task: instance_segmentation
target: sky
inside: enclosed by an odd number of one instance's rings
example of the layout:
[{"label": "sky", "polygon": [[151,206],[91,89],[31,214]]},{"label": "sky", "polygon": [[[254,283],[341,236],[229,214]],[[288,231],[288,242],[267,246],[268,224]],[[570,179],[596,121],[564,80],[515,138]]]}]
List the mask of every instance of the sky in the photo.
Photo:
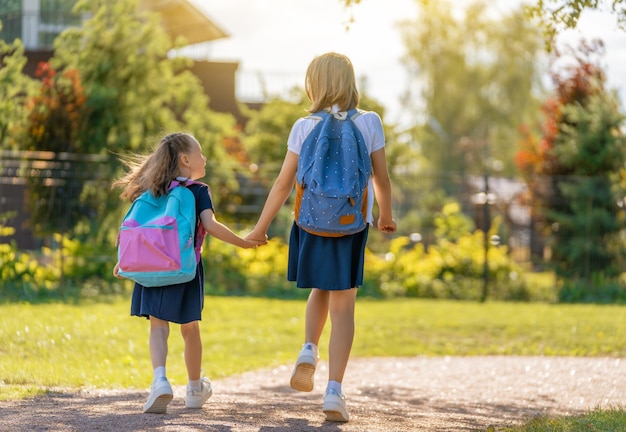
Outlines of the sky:
[{"label": "sky", "polygon": [[[364,91],[386,107],[385,122],[401,124],[403,117],[400,99],[409,82],[405,68],[401,63],[404,47],[398,25],[401,21],[414,20],[417,15],[415,0],[364,0],[346,10],[340,0],[193,0],[212,20],[230,36],[210,43],[204,55],[212,61],[238,61],[239,65],[237,96],[242,100],[261,95],[258,75],[265,77],[265,86],[271,92],[302,85],[307,65],[317,55],[330,51],[341,52],[352,59],[358,79],[366,78]],[[574,43],[583,36],[588,39],[599,37],[605,42],[606,52],[604,59],[609,86],[620,91],[622,106],[626,106],[626,32],[617,30],[616,19],[607,13],[585,12],[577,29],[564,32],[559,38],[560,42]],[[516,3],[509,0],[490,2],[490,6],[502,11]],[[469,0],[453,1],[455,6],[464,4]]]}]

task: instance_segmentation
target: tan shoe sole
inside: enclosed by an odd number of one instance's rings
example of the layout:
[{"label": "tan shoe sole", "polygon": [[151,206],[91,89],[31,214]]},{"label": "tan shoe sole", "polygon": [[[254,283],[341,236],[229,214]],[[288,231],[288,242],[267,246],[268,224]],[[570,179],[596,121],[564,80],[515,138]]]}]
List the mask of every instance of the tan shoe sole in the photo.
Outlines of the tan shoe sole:
[{"label": "tan shoe sole", "polygon": [[297,364],[292,374],[290,382],[290,386],[295,390],[305,392],[309,392],[313,390],[314,384],[314,380],[315,366],[308,363],[300,363],[302,364]]}]

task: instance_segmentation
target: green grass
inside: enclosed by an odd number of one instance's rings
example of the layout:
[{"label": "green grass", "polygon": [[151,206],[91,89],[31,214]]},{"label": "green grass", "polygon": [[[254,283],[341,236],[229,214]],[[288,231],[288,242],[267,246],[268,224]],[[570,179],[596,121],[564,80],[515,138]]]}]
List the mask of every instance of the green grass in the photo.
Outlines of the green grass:
[{"label": "green grass", "polygon": [[[357,333],[353,350],[354,357],[371,356],[510,355],[626,356],[626,340],[620,332],[626,325],[626,306],[572,305],[556,305],[529,303],[480,303],[402,299],[382,301],[359,299],[357,303]],[[100,303],[58,304],[0,304],[0,380],[3,384],[0,398],[17,398],[44,392],[51,387],[90,388],[144,388],[151,378],[148,342],[149,329],[147,320],[129,316],[129,298]],[[208,377],[218,378],[250,370],[290,363],[302,342],[305,302],[300,300],[284,300],[238,297],[206,297],[201,327],[204,349],[204,365]],[[183,384],[186,380],[179,326],[171,325],[168,374],[175,385]],[[320,346],[327,345],[328,327]]]},{"label": "green grass", "polygon": [[503,432],[617,432],[626,430],[626,411],[616,408],[612,409],[597,409],[583,415],[567,417],[537,417],[520,426],[508,427],[500,431]]}]

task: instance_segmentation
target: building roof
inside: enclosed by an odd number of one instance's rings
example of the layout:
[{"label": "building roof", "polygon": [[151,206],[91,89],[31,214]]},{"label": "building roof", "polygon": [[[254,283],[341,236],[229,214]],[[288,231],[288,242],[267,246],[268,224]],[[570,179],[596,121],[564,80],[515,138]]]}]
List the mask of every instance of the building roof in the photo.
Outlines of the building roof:
[{"label": "building roof", "polygon": [[218,39],[230,36],[225,31],[220,28],[203,12],[199,9],[189,0],[140,0],[140,10],[147,10],[158,13],[162,19],[162,23],[168,33],[175,39],[180,36],[184,37],[189,45]]}]

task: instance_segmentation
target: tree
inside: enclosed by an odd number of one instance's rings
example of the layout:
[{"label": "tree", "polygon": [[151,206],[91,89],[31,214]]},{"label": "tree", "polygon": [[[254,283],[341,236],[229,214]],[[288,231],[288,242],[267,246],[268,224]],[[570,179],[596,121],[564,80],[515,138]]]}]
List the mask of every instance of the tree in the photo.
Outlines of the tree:
[{"label": "tree", "polygon": [[[525,7],[528,16],[539,19],[547,35],[552,39],[561,28],[575,28],[582,13],[586,10],[610,10],[616,14],[620,27],[626,30],[626,0],[536,0]],[[340,0],[346,8],[359,4],[362,0]],[[417,0],[422,4],[427,4],[430,0]]]},{"label": "tree", "polygon": [[60,74],[46,62],[41,62],[35,74],[41,79],[40,92],[27,102],[28,111],[27,124],[22,146],[26,150],[50,152],[54,155],[51,160],[37,162],[41,169],[30,169],[43,174],[28,176],[28,201],[32,225],[37,234],[65,233],[81,219],[95,216],[94,207],[81,198],[84,183],[97,174],[97,169],[86,169],[88,162],[77,156],[82,153],[79,137],[81,120],[84,112],[86,99],[77,70],[68,68]]},{"label": "tree", "polygon": [[544,31],[548,44],[549,45],[559,31],[563,29],[576,27],[582,13],[586,10],[609,10],[617,16],[618,25],[622,29],[626,30],[626,0],[536,0],[536,2],[526,7],[526,11],[530,17],[538,19]]},{"label": "tree", "polygon": [[567,278],[582,278],[588,280],[598,274],[613,276],[621,271],[618,267],[623,252],[618,241],[618,235],[626,226],[624,220],[625,214],[619,203],[624,201],[617,184],[624,175],[626,137],[622,129],[626,118],[619,110],[619,102],[616,93],[605,89],[605,77],[597,59],[604,52],[602,43],[598,41],[590,44],[582,42],[577,52],[572,52],[574,64],[552,74],[557,94],[544,104],[545,119],[540,138],[534,138],[529,131],[517,156],[517,161],[529,186],[532,197],[534,217],[540,230],[549,238],[552,252],[551,261],[559,276]]},{"label": "tree", "polygon": [[[24,47],[20,40],[16,40],[9,44],[0,38],[0,149],[17,148],[17,137],[19,132],[23,127],[23,123],[26,116],[26,106],[25,102],[35,89],[35,82],[21,72],[27,61],[24,55]],[[0,32],[2,29],[2,22],[0,22]]]},{"label": "tree", "polygon": [[482,174],[486,169],[491,169],[493,159],[503,163],[503,172],[510,174],[515,171],[513,160],[518,124],[534,116],[539,103],[540,82],[539,57],[542,45],[539,31],[526,21],[521,10],[494,19],[487,15],[485,3],[470,4],[462,18],[453,15],[449,2],[420,2],[418,19],[404,25],[404,38],[407,49],[405,60],[414,84],[405,101],[408,110],[414,111],[419,122],[412,132],[433,172],[441,176],[443,188],[448,195],[456,192],[454,175]]},{"label": "tree", "polygon": [[[49,64],[61,77],[73,70],[80,79],[85,101],[74,124],[75,130],[63,136],[65,143],[54,144],[54,149],[87,154],[97,154],[107,157],[110,163],[99,167],[100,173],[109,178],[119,175],[122,167],[117,160],[117,155],[148,152],[162,133],[178,130],[189,131],[197,137],[209,159],[214,195],[218,201],[226,184],[229,191],[237,189],[233,165],[223,143],[227,136],[236,135],[234,117],[209,111],[207,98],[198,79],[190,71],[191,59],[168,55],[173,48],[184,45],[184,40],[173,44],[154,14],[139,14],[136,0],[121,0],[113,2],[79,0],[74,9],[75,14],[89,17],[81,26],[68,28],[55,41],[55,53]],[[98,236],[101,241],[109,243],[119,221],[121,207],[117,195],[101,185],[84,183],[79,193],[80,199],[97,203],[97,217],[85,217],[81,220],[87,224],[97,224],[98,229],[82,228],[82,232]],[[31,140],[32,149],[52,149],[50,139]],[[69,108],[70,101],[63,108]]]}]

